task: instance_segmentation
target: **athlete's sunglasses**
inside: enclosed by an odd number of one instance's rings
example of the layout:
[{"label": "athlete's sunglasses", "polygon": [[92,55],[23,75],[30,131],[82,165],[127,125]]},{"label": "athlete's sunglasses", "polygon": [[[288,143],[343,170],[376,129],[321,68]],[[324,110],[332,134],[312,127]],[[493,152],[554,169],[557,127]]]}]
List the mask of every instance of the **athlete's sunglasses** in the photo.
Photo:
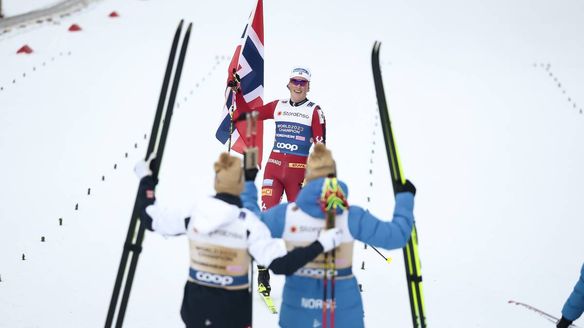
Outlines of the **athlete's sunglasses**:
[{"label": "athlete's sunglasses", "polygon": [[307,80],[296,79],[292,78],[291,80],[290,78],[290,83],[297,86],[306,86],[308,82]]}]

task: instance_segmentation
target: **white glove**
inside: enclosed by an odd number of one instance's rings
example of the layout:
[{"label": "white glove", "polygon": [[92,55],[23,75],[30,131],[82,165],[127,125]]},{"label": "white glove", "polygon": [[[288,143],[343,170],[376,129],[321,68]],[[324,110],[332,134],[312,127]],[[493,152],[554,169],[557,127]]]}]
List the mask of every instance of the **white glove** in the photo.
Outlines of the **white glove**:
[{"label": "white glove", "polygon": [[151,175],[152,175],[152,171],[150,169],[150,164],[155,157],[156,157],[156,153],[151,153],[147,161],[142,160],[138,161],[134,167],[134,171],[139,180],[140,180],[146,176]]},{"label": "white glove", "polygon": [[342,236],[341,231],[339,228],[332,228],[325,231],[323,230],[317,240],[320,242],[324,249],[324,253],[328,252],[334,248],[338,247],[340,245]]}]

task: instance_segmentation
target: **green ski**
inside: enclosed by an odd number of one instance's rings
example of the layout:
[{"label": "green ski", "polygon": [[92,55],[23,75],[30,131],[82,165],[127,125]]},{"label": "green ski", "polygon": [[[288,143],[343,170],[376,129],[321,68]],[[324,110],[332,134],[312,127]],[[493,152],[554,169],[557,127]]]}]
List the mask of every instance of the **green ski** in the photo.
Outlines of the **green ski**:
[{"label": "green ski", "polygon": [[[401,165],[393,133],[384,91],[379,58],[379,53],[381,42],[375,41],[372,51],[372,67],[378,105],[383,133],[392,181],[392,185],[395,193],[396,185],[405,183],[405,179]],[[427,328],[426,315],[424,303],[422,283],[421,264],[418,251],[418,241],[417,230],[414,224],[410,240],[403,250],[410,303],[411,312],[413,321],[413,327],[418,328]]]},{"label": "green ski", "polygon": [[277,308],[274,304],[273,300],[270,295],[266,292],[266,287],[261,284],[258,287],[258,291],[260,295],[268,309],[272,314],[277,314],[278,312]]}]

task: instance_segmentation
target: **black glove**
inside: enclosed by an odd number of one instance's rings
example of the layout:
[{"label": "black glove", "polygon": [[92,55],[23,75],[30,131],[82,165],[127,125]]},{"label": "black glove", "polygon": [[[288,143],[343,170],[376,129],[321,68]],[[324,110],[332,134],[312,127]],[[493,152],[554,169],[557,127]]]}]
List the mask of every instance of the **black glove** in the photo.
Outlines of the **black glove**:
[{"label": "black glove", "polygon": [[[254,165],[250,167],[249,168],[245,167],[248,162],[248,152],[247,149],[244,153],[244,169],[245,181],[255,181],[255,179],[259,170],[258,169],[256,165]],[[257,153],[256,155],[253,156],[257,156]]]},{"label": "black glove", "polygon": [[155,189],[158,182],[152,175],[147,175],[141,179],[139,186],[137,201],[137,206],[139,210],[139,217],[147,229],[152,231],[152,218],[147,214],[146,209],[148,206],[154,204],[155,200]]},{"label": "black glove", "polygon": [[157,177],[158,173],[158,160],[155,156],[149,164],[150,171],[151,170]]},{"label": "black glove", "polygon": [[267,296],[269,296],[271,290],[270,283],[270,276],[269,271],[266,267],[260,266],[258,264],[258,291],[263,294]]},{"label": "black glove", "polygon": [[394,183],[394,190],[397,192],[395,193],[407,192],[411,192],[414,196],[416,193],[416,189],[414,185],[408,180],[406,180],[405,184],[398,183]]},{"label": "black glove", "polygon": [[245,177],[245,181],[255,181],[255,179],[259,170],[256,168],[252,168],[254,169],[245,169],[245,173],[244,171]]},{"label": "black glove", "polygon": [[139,160],[134,167],[134,171],[136,175],[140,180],[145,177],[153,175],[153,171],[158,167],[156,167],[157,163],[155,161],[156,157],[155,159],[156,153],[152,153],[148,156],[148,160]]},{"label": "black glove", "polygon": [[248,119],[246,118],[252,114],[248,112],[245,112],[238,110],[236,112],[235,110],[232,120],[234,122],[246,121],[244,120]]},{"label": "black glove", "polygon": [[233,79],[229,80],[227,85],[235,91],[239,90],[239,85],[241,80],[239,75],[237,74],[235,69],[233,69],[232,78]]},{"label": "black glove", "polygon": [[240,83],[235,80],[230,80],[227,85],[228,87],[235,88],[236,91],[238,88],[238,84]]},{"label": "black glove", "polygon": [[569,328],[572,323],[573,322],[569,320],[562,316],[562,317],[558,323],[557,326],[557,328]]}]

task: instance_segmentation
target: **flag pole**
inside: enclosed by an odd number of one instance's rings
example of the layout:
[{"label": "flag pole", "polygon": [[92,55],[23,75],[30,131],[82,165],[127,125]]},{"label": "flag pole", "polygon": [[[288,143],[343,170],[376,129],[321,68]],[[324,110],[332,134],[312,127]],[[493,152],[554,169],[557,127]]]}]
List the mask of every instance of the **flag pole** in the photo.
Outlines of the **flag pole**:
[{"label": "flag pole", "polygon": [[228,153],[230,153],[232,142],[232,136],[234,128],[233,116],[236,109],[237,109],[236,102],[236,98],[237,92],[234,90],[232,90],[232,103],[229,110],[230,120],[230,129],[229,136],[228,149]]}]

